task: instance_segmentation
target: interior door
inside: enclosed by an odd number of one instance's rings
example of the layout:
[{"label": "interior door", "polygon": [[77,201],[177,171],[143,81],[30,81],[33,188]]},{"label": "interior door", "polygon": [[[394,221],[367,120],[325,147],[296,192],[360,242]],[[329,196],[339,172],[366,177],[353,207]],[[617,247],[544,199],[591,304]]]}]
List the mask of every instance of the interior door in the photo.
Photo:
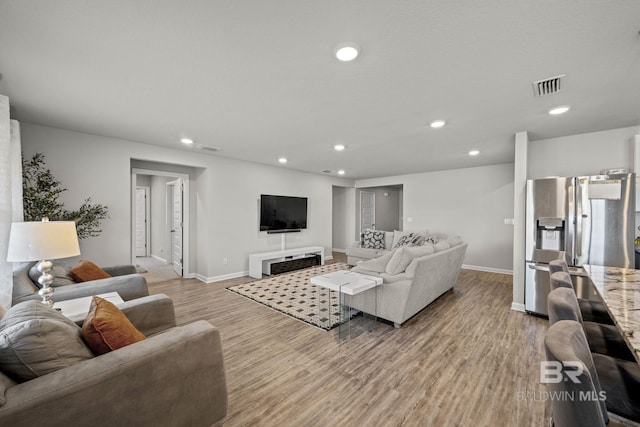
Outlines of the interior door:
[{"label": "interior door", "polygon": [[375,229],[375,192],[361,191],[360,194],[360,215],[361,233],[366,229]]},{"label": "interior door", "polygon": [[170,222],[171,244],[171,258],[173,269],[179,276],[183,276],[183,184],[181,179],[168,183],[168,192],[171,200],[170,209]]},{"label": "interior door", "polygon": [[148,187],[136,187],[136,196],[135,201],[136,205],[135,230],[135,238],[136,248],[135,252],[137,257],[144,257],[148,256],[148,214],[149,216],[148,207]]}]

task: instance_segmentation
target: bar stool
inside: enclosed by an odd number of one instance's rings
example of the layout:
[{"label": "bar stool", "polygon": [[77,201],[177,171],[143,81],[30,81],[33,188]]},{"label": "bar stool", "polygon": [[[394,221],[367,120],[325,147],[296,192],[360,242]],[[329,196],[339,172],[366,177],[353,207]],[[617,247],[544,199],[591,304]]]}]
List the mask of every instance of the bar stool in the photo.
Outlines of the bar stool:
[{"label": "bar stool", "polygon": [[[586,299],[578,298],[578,302],[583,319],[587,321],[611,325],[615,324],[603,303]],[[552,269],[557,270],[556,262],[566,264],[563,260],[554,260],[549,264],[550,276],[550,288],[552,290],[558,287],[567,287],[575,291],[568,271],[560,270],[551,273]]]},{"label": "bar stool", "polygon": [[577,321],[582,325],[591,352],[605,355],[632,362],[636,361],[624,338],[615,326],[583,321],[579,308],[577,299],[573,290],[567,288],[562,287],[552,290],[548,295],[548,309],[550,325],[562,320],[572,320]]},{"label": "bar stool", "polygon": [[[546,359],[561,364],[568,374],[559,381],[549,381],[548,386],[553,392],[559,392],[565,396],[574,396],[574,399],[552,399],[552,420],[557,427],[570,426],[604,426],[609,420],[608,411],[632,422],[640,423],[640,367],[638,363],[626,361],[590,352],[583,329],[579,322],[571,320],[559,320],[548,328],[544,338]],[[581,362],[582,373],[576,365],[567,362]],[[592,395],[594,399],[587,398]],[[601,392],[606,393],[602,397]]]}]

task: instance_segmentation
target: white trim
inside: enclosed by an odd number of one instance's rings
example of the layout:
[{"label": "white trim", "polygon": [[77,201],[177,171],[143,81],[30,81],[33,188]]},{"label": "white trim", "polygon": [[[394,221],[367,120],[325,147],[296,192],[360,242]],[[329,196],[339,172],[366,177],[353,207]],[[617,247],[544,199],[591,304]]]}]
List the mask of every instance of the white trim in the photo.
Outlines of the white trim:
[{"label": "white trim", "polygon": [[345,253],[346,253],[346,249],[344,249],[332,248],[332,252]]},{"label": "white trim", "polygon": [[[329,256],[325,256],[324,259],[325,261],[330,260],[334,259],[333,258],[333,256],[331,255],[327,255]],[[324,265],[323,263],[322,265]]]},{"label": "white trim", "polygon": [[525,305],[520,303],[512,302],[511,309],[512,310],[522,312],[526,312],[525,307]]},{"label": "white trim", "polygon": [[131,168],[130,213],[131,217],[130,232],[130,246],[132,263],[135,265],[135,189],[137,182],[137,174],[169,177],[182,179],[184,187],[183,200],[183,277],[193,277],[190,271],[190,222],[190,178],[188,174],[179,173],[156,170],[152,170],[136,168]]},{"label": "white trim", "polygon": [[513,271],[511,270],[494,268],[490,267],[477,266],[473,265],[469,265],[463,264],[462,267],[464,269],[481,271],[486,272],[502,274],[513,275]]},{"label": "white trim", "polygon": [[196,273],[193,277],[205,283],[212,283],[232,279],[241,277],[245,277],[249,275],[249,271],[244,271],[242,272],[232,273],[216,276],[210,277],[206,277],[202,275]]}]

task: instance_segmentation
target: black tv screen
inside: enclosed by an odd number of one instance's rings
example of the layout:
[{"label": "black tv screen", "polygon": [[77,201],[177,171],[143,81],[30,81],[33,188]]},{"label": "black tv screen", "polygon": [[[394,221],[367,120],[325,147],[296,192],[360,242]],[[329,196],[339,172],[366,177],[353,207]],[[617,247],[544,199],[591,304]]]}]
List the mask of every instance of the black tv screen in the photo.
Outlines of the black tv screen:
[{"label": "black tv screen", "polygon": [[307,228],[307,198],[301,197],[296,197],[269,195],[261,195],[260,202],[260,231],[277,231],[298,230]]}]

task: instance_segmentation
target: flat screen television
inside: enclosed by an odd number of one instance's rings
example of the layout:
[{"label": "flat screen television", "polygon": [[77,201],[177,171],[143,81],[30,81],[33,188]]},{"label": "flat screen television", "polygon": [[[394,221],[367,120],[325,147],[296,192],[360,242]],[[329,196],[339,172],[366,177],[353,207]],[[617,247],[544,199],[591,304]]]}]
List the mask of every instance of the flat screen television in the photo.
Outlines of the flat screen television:
[{"label": "flat screen television", "polygon": [[301,197],[297,197],[270,195],[261,195],[260,200],[260,231],[275,232],[297,231],[307,228],[307,198]]}]

